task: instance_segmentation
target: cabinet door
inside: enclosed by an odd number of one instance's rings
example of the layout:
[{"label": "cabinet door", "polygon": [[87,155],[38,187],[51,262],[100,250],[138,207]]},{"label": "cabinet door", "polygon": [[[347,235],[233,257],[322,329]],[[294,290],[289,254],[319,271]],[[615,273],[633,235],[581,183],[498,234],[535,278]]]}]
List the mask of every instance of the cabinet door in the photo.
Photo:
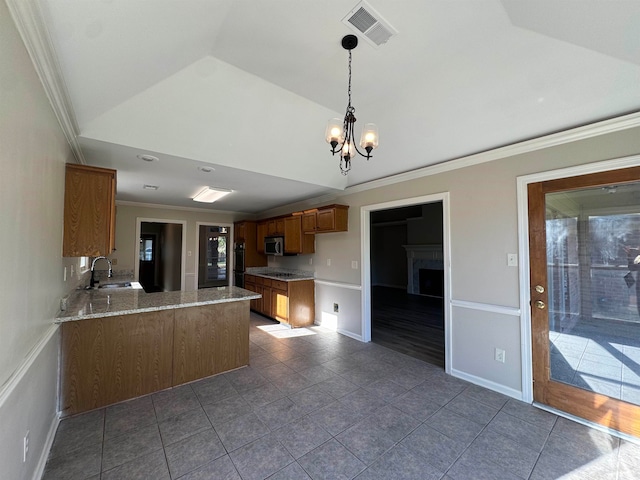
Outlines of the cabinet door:
[{"label": "cabinet door", "polygon": [[115,248],[115,208],[116,174],[115,170],[79,165],[67,164],[65,176],[64,221],[63,256],[70,257],[109,255]]},{"label": "cabinet door", "polygon": [[316,216],[316,230],[318,233],[325,232],[339,232],[348,231],[348,206],[334,205],[326,208],[319,209]]},{"label": "cabinet door", "polygon": [[284,240],[285,253],[297,254],[302,252],[302,239],[301,218],[300,214],[284,218]]},{"label": "cabinet door", "polygon": [[272,312],[272,304],[271,300],[272,292],[272,288],[268,286],[263,286],[262,299],[262,306],[261,313],[269,317],[273,317]]},{"label": "cabinet door", "polygon": [[246,239],[246,223],[244,222],[236,222],[234,225],[234,242],[237,243],[244,243]]},{"label": "cabinet door", "polygon": [[257,243],[256,247],[259,254],[264,254],[264,240],[267,235],[267,226],[268,228],[267,222],[260,222],[257,226]]},{"label": "cabinet door", "polygon": [[302,218],[302,230],[304,234],[311,233],[315,233],[316,229],[316,220],[317,210],[309,211],[303,213]]},{"label": "cabinet door", "polygon": [[276,234],[281,235],[283,235],[285,231],[284,218],[278,218],[275,220],[276,228]]},{"label": "cabinet door", "polygon": [[274,288],[271,292],[271,317],[279,321],[288,322],[289,318],[289,304],[288,291]]}]

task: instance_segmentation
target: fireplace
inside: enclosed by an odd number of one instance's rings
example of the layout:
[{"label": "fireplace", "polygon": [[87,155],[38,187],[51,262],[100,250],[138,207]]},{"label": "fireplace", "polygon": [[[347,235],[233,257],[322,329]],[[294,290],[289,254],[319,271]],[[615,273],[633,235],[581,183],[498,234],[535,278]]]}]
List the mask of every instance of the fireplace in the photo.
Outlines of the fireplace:
[{"label": "fireplace", "polygon": [[419,274],[419,293],[422,295],[443,298],[444,294],[444,270],[422,268],[418,270]]},{"label": "fireplace", "polygon": [[[411,294],[433,295],[434,296],[443,297],[444,283],[443,245],[437,245],[403,245],[407,253],[407,267],[408,273],[407,292]],[[426,289],[429,293],[423,293]]]}]

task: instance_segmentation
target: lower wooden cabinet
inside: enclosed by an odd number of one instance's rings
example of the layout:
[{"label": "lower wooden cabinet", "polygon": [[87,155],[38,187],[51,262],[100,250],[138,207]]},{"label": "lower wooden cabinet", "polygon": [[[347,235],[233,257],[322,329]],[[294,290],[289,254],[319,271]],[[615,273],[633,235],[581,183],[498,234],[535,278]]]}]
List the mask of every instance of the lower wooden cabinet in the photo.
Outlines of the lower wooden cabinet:
[{"label": "lower wooden cabinet", "polygon": [[62,343],[60,408],[62,417],[76,414],[147,394],[245,365],[249,364],[249,309],[246,301],[217,304],[65,322],[61,325]]},{"label": "lower wooden cabinet", "polygon": [[313,325],[315,318],[315,296],[313,280],[281,281],[254,275],[245,275],[245,288],[263,295],[259,302],[251,303],[251,309],[257,312],[293,327],[299,327]]}]

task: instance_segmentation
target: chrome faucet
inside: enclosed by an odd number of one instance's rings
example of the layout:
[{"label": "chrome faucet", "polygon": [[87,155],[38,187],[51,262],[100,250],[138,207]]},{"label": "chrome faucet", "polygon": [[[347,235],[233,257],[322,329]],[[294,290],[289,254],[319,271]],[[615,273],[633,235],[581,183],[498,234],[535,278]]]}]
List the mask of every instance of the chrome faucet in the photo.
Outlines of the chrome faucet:
[{"label": "chrome faucet", "polygon": [[104,256],[99,256],[93,259],[91,266],[91,273],[90,286],[92,289],[95,285],[94,270],[95,265],[98,260],[103,259],[107,261],[109,266],[108,273],[108,278],[111,278],[113,274],[112,269],[112,264],[111,260]]}]

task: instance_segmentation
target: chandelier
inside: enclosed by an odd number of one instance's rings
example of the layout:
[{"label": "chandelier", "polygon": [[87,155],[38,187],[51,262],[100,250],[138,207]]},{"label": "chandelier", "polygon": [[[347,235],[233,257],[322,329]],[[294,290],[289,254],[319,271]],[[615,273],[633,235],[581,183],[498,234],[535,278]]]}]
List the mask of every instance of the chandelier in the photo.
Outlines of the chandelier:
[{"label": "chandelier", "polygon": [[348,70],[348,102],[344,119],[336,118],[329,120],[326,132],[326,140],[331,146],[332,155],[340,152],[340,168],[343,175],[347,175],[351,167],[351,161],[356,153],[364,157],[368,160],[371,158],[371,151],[378,146],[378,130],[376,124],[368,123],[364,125],[361,136],[359,145],[366,153],[362,153],[357,147],[354,140],[355,109],[351,104],[351,81],[352,73],[351,69],[352,57],[352,50],[358,45],[358,38],[354,35],[346,35],[342,40],[342,44],[343,48],[349,51]]}]

